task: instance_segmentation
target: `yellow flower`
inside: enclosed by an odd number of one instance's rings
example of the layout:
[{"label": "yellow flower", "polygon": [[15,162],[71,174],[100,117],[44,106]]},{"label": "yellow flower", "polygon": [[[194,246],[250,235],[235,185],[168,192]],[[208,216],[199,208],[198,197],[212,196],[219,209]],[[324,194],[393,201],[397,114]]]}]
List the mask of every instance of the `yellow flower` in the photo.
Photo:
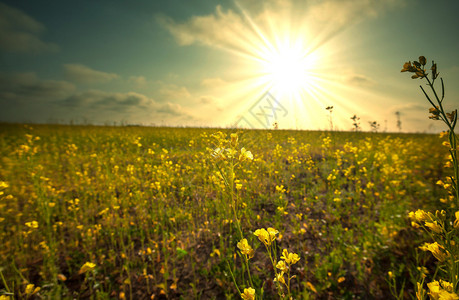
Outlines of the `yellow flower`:
[{"label": "yellow flower", "polygon": [[246,150],[243,146],[243,148],[241,148],[241,154],[239,156],[239,160],[242,161],[249,160],[253,160],[253,155],[250,151]]},{"label": "yellow flower", "polygon": [[283,249],[282,255],[281,258],[282,259],[289,265],[292,265],[296,263],[300,260],[300,258],[297,254],[293,253],[288,253],[288,251],[287,249]]},{"label": "yellow flower", "polygon": [[402,69],[401,72],[407,72],[407,71],[411,72],[415,72],[416,70],[416,68],[412,65],[410,61],[405,63],[404,64]]},{"label": "yellow flower", "polygon": [[270,227],[266,229],[268,230],[267,231],[272,242],[273,240],[274,242],[274,240],[276,236],[276,234],[280,233],[275,229]]},{"label": "yellow flower", "polygon": [[432,221],[434,222],[425,222],[425,226],[429,228],[433,231],[437,233],[441,233],[442,231],[442,227],[438,225],[437,221]]},{"label": "yellow flower", "polygon": [[428,213],[427,214],[424,210],[418,209],[415,213],[415,219],[419,222],[427,220],[429,220],[431,219]]},{"label": "yellow flower", "polygon": [[459,228],[459,212],[458,210],[455,214],[456,221],[455,219],[454,224],[454,228],[457,228],[455,229]]},{"label": "yellow flower", "polygon": [[434,106],[436,107],[433,107],[429,109],[429,113],[433,114],[430,116],[429,117],[430,119],[439,120],[440,116],[440,111],[438,106]]},{"label": "yellow flower", "polygon": [[92,270],[96,267],[96,264],[90,262],[86,262],[80,269],[79,274],[85,273]]},{"label": "yellow flower", "polygon": [[285,284],[284,272],[280,272],[282,273],[277,273],[275,279],[273,280],[284,284],[285,286],[286,282]]},{"label": "yellow flower", "polygon": [[254,289],[250,287],[243,290],[245,291],[241,294],[241,298],[245,300],[254,300],[255,298],[255,289]]},{"label": "yellow flower", "polygon": [[452,292],[453,291],[453,287],[452,283],[446,282],[448,281],[440,280],[440,284],[443,288],[444,289],[449,292]]},{"label": "yellow flower", "polygon": [[459,298],[459,297],[456,293],[452,292],[449,292],[445,290],[440,290],[438,299],[441,300],[458,300]]},{"label": "yellow flower", "polygon": [[283,272],[288,272],[288,267],[285,263],[285,262],[281,260],[276,264],[276,268],[280,269]]},{"label": "yellow flower", "polygon": [[418,247],[422,250],[425,251],[431,251],[435,258],[436,258],[441,262],[443,262],[449,255],[449,253],[447,252],[442,252],[442,249],[444,249],[441,245],[436,242],[432,243],[426,243],[422,246]]},{"label": "yellow flower", "polygon": [[429,293],[428,291],[429,296],[433,299],[438,299],[440,290],[440,286],[438,281],[434,281],[427,284],[428,289],[429,287]]},{"label": "yellow flower", "polygon": [[34,229],[38,228],[38,222],[36,221],[32,221],[30,222],[26,222],[25,225],[30,228],[34,228]]},{"label": "yellow flower", "polygon": [[241,241],[237,243],[237,247],[240,249],[241,253],[247,256],[248,256],[249,259],[253,257],[254,255],[254,251],[250,245],[248,244],[247,239],[242,239]]},{"label": "yellow flower", "polygon": [[275,239],[275,237],[278,232],[278,231],[273,228],[268,228],[268,230],[267,230],[263,228],[261,229],[257,229],[254,233],[254,235],[258,237],[258,239],[262,242],[267,246],[271,245],[271,244]]},{"label": "yellow flower", "polygon": [[35,287],[34,284],[27,284],[25,291],[25,294],[28,295],[32,295],[38,292],[42,288],[38,287]]},{"label": "yellow flower", "polygon": [[427,285],[429,289],[429,293],[428,293],[431,299],[437,300],[458,300],[459,298],[457,294],[452,291],[452,284],[448,282],[441,280],[439,281],[441,282],[435,281],[431,282],[427,284]]},{"label": "yellow flower", "polygon": [[211,155],[214,159],[221,160],[225,160],[226,158],[224,154],[224,149],[217,147],[219,148],[217,148],[212,151]]}]

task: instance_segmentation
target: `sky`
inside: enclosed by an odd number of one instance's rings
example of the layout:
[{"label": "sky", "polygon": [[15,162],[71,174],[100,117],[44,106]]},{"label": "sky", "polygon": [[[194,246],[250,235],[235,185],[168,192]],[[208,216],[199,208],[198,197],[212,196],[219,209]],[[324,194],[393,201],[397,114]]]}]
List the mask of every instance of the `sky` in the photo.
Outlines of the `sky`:
[{"label": "sky", "polygon": [[351,130],[353,126],[352,116],[357,115],[363,132],[371,129],[370,122],[377,121],[381,132],[437,132],[445,129],[439,121],[428,120],[429,104],[422,94],[420,84],[427,88],[425,79],[410,79],[411,74],[399,72],[405,62],[417,60],[421,54],[427,58],[427,70],[434,59],[445,84],[444,105],[449,111],[459,107],[459,17],[459,0],[267,0],[222,0],[132,0],[59,1],[51,0],[16,0],[0,2],[0,122],[85,124],[108,125],[133,124],[139,125],[299,129],[306,130]]}]

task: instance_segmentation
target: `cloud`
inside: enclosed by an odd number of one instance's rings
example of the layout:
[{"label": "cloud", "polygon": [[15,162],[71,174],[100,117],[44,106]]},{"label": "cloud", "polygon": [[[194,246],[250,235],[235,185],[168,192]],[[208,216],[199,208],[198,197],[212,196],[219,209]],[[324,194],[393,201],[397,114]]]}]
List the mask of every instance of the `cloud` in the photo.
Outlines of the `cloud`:
[{"label": "cloud", "polygon": [[190,99],[191,95],[187,88],[184,86],[180,86],[173,84],[165,83],[161,81],[159,81],[155,83],[159,86],[158,89],[159,96],[163,101],[180,102],[186,102]]},{"label": "cloud", "polygon": [[108,73],[100,71],[95,70],[81,64],[64,64],[64,73],[66,78],[75,82],[80,83],[92,84],[95,83],[105,83],[118,78],[119,76],[114,73]]},{"label": "cloud", "polygon": [[397,105],[390,107],[389,112],[392,114],[396,114],[394,113],[399,112],[403,115],[408,114],[413,114],[418,115],[427,114],[428,108],[429,108],[428,103],[420,104],[421,103],[408,102],[410,103],[406,103]]},{"label": "cloud", "polygon": [[[302,1],[286,1],[273,0],[264,2],[262,6],[255,1],[249,1],[236,12],[230,9],[225,11],[218,4],[214,13],[201,16],[194,16],[185,22],[179,23],[167,16],[161,15],[156,17],[157,22],[170,32],[179,45],[185,46],[198,43],[203,45],[219,47],[247,54],[251,54],[273,42],[284,31],[291,32],[291,27],[306,30],[317,39],[316,44],[321,44],[349,26],[357,23],[368,17],[376,17],[387,10],[402,5],[405,1],[389,0],[380,1],[364,0],[330,0],[306,2]],[[272,24],[278,24],[274,30]]]},{"label": "cloud", "polygon": [[158,110],[156,111],[163,113],[174,115],[179,116],[177,115],[182,115],[184,112],[180,104],[174,103],[169,102],[167,103],[161,104]]},{"label": "cloud", "polygon": [[92,122],[101,123],[108,121],[119,121],[123,120],[129,123],[137,123],[148,124],[161,122],[162,123],[166,122],[171,125],[183,124],[185,122],[191,122],[196,119],[190,114],[179,104],[170,102],[161,103],[154,100],[154,99],[142,94],[134,92],[120,93],[108,92],[97,90],[91,90],[78,93],[60,102],[61,107],[66,111],[78,119],[85,118]]},{"label": "cloud", "polygon": [[90,90],[84,92],[78,93],[69,97],[62,102],[63,105],[70,107],[91,110],[96,110],[100,112],[105,112],[109,111],[123,113],[136,113],[140,112],[157,113],[176,116],[183,115],[187,115],[181,105],[170,102],[160,103],[151,98],[139,93],[134,92],[120,93],[108,92],[97,90]]},{"label": "cloud", "polygon": [[360,74],[352,74],[354,75],[350,75],[345,78],[345,82],[356,86],[371,86],[375,84],[375,81],[368,77],[364,75]]},{"label": "cloud", "polygon": [[31,53],[54,52],[58,51],[59,47],[53,43],[42,41],[39,36],[45,31],[45,26],[20,10],[0,2],[0,49],[7,52],[22,53]]},{"label": "cloud", "polygon": [[137,87],[141,88],[146,86],[147,82],[146,78],[143,76],[131,76],[130,78],[129,76],[128,82],[133,84]]},{"label": "cloud", "polygon": [[49,102],[67,97],[75,91],[75,87],[72,83],[64,81],[39,79],[35,73],[31,72],[24,73],[0,73],[0,96],[3,100],[23,102],[30,101],[42,101]]}]

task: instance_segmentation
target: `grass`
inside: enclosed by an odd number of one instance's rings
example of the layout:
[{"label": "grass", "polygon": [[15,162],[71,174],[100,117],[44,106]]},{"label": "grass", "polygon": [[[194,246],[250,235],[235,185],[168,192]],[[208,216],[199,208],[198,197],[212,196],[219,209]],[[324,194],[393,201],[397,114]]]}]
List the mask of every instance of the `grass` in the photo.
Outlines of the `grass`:
[{"label": "grass", "polygon": [[[238,131],[238,145],[251,151],[255,159],[240,164],[234,169],[237,201],[231,206],[224,180],[211,154],[213,150],[236,130],[173,128],[112,127],[1,124],[0,129],[0,263],[0,296],[21,298],[108,299],[204,299],[241,298],[235,283],[241,291],[249,287],[246,269],[251,268],[251,281],[268,300],[277,296],[273,265],[265,254],[264,246],[253,234],[257,229],[272,227],[279,231],[276,241],[278,258],[285,247],[301,258],[289,271],[296,276],[290,283],[293,297],[297,299],[384,298],[396,294],[408,298],[415,293],[415,287],[424,273],[435,274],[438,265],[431,255],[416,249],[427,238],[418,230],[412,229],[407,212],[420,208],[439,209],[438,199],[448,198],[445,190],[436,183],[452,172],[443,166],[448,158],[448,148],[441,145],[438,135],[334,132],[247,130]],[[256,251],[248,265],[236,254],[240,235],[230,207],[234,208],[248,244]]]}]

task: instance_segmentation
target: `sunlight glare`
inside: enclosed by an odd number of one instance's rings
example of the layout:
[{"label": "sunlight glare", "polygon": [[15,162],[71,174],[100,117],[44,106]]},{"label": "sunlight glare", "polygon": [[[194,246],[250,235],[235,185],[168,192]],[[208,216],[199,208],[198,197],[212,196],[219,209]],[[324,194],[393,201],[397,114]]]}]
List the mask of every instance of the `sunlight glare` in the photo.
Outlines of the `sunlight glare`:
[{"label": "sunlight glare", "polygon": [[266,80],[277,92],[283,95],[299,93],[302,89],[307,89],[311,84],[313,79],[311,70],[313,69],[315,62],[315,58],[312,53],[308,53],[305,49],[301,47],[301,43],[299,43],[292,47],[286,46],[282,46],[275,50],[267,53],[262,60],[262,73],[267,77]]}]

